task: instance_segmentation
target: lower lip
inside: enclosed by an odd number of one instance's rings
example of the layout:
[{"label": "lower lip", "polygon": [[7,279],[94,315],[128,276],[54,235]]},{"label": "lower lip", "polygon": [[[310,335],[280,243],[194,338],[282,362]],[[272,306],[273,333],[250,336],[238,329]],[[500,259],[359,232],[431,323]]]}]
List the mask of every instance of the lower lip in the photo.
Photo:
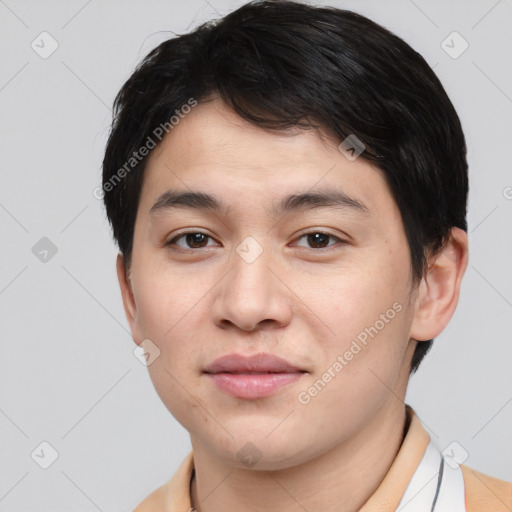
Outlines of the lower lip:
[{"label": "lower lip", "polygon": [[266,397],[271,395],[278,389],[298,380],[304,374],[301,372],[294,372],[292,373],[245,374],[235,374],[227,373],[207,374],[213,381],[219,389],[238,398],[251,399]]}]

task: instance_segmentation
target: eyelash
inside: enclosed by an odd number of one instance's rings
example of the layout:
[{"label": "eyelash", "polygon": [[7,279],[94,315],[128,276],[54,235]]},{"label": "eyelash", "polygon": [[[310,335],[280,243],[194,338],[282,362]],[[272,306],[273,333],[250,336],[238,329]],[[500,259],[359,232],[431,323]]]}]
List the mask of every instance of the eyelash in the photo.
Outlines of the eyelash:
[{"label": "eyelash", "polygon": [[[328,236],[330,239],[334,239],[339,243],[346,244],[347,242],[332,234],[324,231],[314,230],[303,233],[296,239],[299,240],[310,235],[319,234]],[[171,246],[175,245],[175,242],[180,239],[192,234],[201,234],[210,239],[214,239],[209,235],[200,231],[187,231],[181,233],[174,237],[172,239],[165,243],[165,246]],[[177,246],[172,249],[181,252],[197,251],[201,249],[205,249],[212,246],[208,246],[196,248],[185,248]],[[328,250],[336,244],[331,244],[327,246],[318,248],[306,247],[307,248],[313,250],[316,252],[324,251]]]}]

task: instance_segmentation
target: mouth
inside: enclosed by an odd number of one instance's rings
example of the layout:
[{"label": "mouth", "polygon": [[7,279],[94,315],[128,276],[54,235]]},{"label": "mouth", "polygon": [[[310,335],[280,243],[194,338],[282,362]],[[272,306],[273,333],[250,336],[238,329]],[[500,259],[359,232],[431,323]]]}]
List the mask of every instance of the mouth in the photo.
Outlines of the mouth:
[{"label": "mouth", "polygon": [[273,371],[245,371],[241,370],[240,371],[236,371],[214,372],[206,372],[204,373],[216,374],[220,373],[238,375],[255,375],[274,374],[287,373],[289,372]]},{"label": "mouth", "polygon": [[238,354],[229,354],[216,360],[204,370],[204,374],[215,384],[218,389],[237,398],[248,399],[264,398],[273,394],[279,389],[299,380],[307,371],[279,357],[270,354],[261,353],[249,356],[245,356]]}]

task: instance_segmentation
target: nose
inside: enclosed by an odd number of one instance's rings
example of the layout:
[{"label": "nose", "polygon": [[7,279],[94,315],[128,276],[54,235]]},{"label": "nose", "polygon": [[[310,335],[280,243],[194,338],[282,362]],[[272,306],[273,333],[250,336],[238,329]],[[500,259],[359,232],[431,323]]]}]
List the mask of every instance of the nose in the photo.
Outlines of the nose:
[{"label": "nose", "polygon": [[233,254],[231,269],[216,288],[217,293],[212,306],[213,319],[216,325],[224,329],[235,328],[245,331],[251,331],[259,329],[283,327],[290,322],[292,313],[291,294],[285,284],[286,280],[281,276],[277,266],[268,255],[269,251],[264,251],[255,261],[247,261],[237,253]]}]

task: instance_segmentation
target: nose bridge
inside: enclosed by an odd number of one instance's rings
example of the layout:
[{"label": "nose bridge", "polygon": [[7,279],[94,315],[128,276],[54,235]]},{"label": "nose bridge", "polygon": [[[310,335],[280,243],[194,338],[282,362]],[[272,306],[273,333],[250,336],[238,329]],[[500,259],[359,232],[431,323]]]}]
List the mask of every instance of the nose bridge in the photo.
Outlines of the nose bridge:
[{"label": "nose bridge", "polygon": [[282,326],[289,321],[290,313],[290,306],[284,288],[271,269],[275,266],[272,257],[272,250],[254,237],[248,235],[234,250],[230,260],[231,270],[224,279],[220,294],[216,298],[213,311],[217,325],[233,324],[244,330],[254,330],[259,323],[273,321]]},{"label": "nose bridge", "polygon": [[274,283],[269,282],[271,279],[271,273],[268,267],[272,265],[271,251],[268,246],[264,247],[264,242],[258,240],[252,236],[248,236],[236,247],[232,257],[233,270],[229,286],[229,293],[239,300],[248,310],[251,308],[261,310],[264,304],[272,300],[272,290]]}]

